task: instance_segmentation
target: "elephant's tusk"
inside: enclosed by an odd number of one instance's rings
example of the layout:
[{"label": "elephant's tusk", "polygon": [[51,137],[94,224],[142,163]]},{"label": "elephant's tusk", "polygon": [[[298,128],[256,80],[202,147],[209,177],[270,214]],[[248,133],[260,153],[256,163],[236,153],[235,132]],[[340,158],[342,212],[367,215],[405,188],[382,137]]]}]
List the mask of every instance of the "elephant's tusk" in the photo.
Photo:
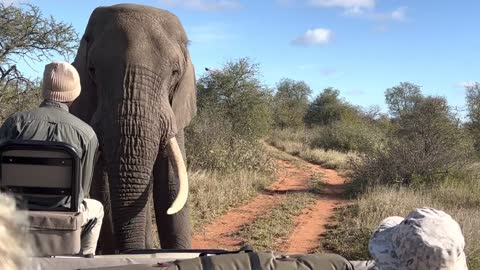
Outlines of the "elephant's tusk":
[{"label": "elephant's tusk", "polygon": [[187,201],[188,195],[188,179],[186,167],[179,146],[175,137],[174,137],[169,140],[168,146],[169,156],[172,160],[172,165],[177,173],[179,180],[179,190],[176,198],[169,209],[167,211],[167,215],[172,215],[178,212],[183,208]]}]

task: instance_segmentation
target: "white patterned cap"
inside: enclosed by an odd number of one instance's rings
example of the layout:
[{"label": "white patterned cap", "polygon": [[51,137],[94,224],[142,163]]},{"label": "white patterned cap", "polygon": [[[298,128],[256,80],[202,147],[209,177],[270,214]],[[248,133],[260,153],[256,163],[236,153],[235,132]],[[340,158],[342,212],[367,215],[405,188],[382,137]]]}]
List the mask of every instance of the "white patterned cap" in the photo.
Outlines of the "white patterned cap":
[{"label": "white patterned cap", "polygon": [[430,208],[420,208],[413,211],[404,219],[398,216],[385,218],[374,232],[369,242],[369,251],[379,269],[385,270],[467,270],[466,258],[464,252],[465,242],[459,224],[449,215],[442,211]]}]

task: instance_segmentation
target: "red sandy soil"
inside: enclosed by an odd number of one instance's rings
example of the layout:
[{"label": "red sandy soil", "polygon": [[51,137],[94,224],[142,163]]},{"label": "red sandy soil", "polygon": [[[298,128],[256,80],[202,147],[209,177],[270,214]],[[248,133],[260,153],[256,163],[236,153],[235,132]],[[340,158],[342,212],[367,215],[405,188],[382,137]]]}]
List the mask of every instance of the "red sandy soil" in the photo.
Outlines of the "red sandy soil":
[{"label": "red sandy soil", "polygon": [[310,253],[316,250],[319,246],[321,242],[321,235],[326,232],[325,226],[330,222],[330,219],[334,213],[334,208],[345,201],[342,195],[344,188],[344,178],[339,175],[336,171],[322,168],[319,166],[312,165],[314,170],[322,173],[325,184],[321,194],[314,204],[309,205],[300,216],[296,217],[295,222],[295,228],[288,238],[281,247],[280,251],[287,253]]},{"label": "red sandy soil", "polygon": [[295,218],[295,229],[283,242],[278,251],[290,253],[307,253],[316,249],[320,244],[321,236],[325,231],[325,227],[333,213],[333,208],[344,201],[342,197],[344,179],[333,170],[325,169],[320,166],[303,161],[305,165],[299,168],[287,161],[277,160],[280,171],[275,182],[269,187],[265,193],[257,195],[245,204],[232,209],[207,226],[193,237],[193,248],[204,249],[220,249],[235,250],[242,246],[243,240],[234,235],[242,226],[252,223],[255,219],[263,215],[280,203],[285,192],[290,191],[307,189],[309,180],[315,175],[321,174],[321,177],[325,183],[322,193],[314,203],[308,206],[301,215]]}]

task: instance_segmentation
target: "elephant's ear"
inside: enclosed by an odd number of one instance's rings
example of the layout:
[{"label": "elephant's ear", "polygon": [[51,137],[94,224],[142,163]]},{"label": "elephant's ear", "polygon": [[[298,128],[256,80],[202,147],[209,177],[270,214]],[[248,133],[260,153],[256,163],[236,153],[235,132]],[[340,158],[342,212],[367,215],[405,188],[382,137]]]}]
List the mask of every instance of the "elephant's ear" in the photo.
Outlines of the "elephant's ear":
[{"label": "elephant's ear", "polygon": [[97,101],[96,100],[96,95],[93,83],[88,71],[88,42],[85,36],[81,40],[80,45],[78,50],[74,61],[72,64],[77,70],[79,74],[81,82],[81,91],[80,95],[74,102],[70,108],[70,111],[75,115],[84,121],[88,123],[90,122],[92,115],[96,108]]},{"label": "elephant's ear", "polygon": [[175,93],[172,100],[172,108],[175,115],[177,127],[179,129],[185,128],[196,114],[197,110],[196,101],[196,95],[195,74],[193,64],[188,56],[187,64],[185,72],[178,85]]}]

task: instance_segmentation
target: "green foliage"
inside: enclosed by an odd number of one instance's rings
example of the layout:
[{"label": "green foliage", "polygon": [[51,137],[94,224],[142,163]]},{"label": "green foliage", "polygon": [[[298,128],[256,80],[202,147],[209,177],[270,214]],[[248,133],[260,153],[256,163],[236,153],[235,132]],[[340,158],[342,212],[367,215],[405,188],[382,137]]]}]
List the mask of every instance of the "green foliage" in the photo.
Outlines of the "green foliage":
[{"label": "green foliage", "polygon": [[283,78],[277,85],[277,91],[274,97],[273,119],[274,119],[275,126],[282,128],[297,127],[303,126],[303,119],[306,113],[309,103],[308,99],[312,91],[308,85],[304,82]]},{"label": "green foliage", "polygon": [[248,58],[242,58],[237,61],[228,61],[221,70],[210,71],[200,78],[197,85],[198,93],[198,103],[200,110],[211,111],[218,115],[221,115],[229,121],[232,131],[239,136],[247,140],[255,140],[266,135],[271,126],[271,113],[270,106],[272,97],[269,89],[264,88],[260,82],[258,64],[252,64]]},{"label": "green foliage", "polygon": [[321,148],[327,150],[335,150],[345,152],[360,152],[369,153],[382,148],[386,139],[386,131],[376,124],[374,124],[359,118],[356,119],[339,121],[329,125],[313,129],[314,133],[311,143],[311,148]]},{"label": "green foliage", "polygon": [[325,88],[314,100],[310,105],[305,116],[304,121],[309,127],[313,127],[311,134],[310,144],[311,148],[318,148],[328,150],[335,150],[345,152],[370,152],[377,148],[382,147],[385,139],[386,128],[382,127],[380,113],[375,108],[365,112],[339,98],[339,90],[332,88]]},{"label": "green foliage", "polygon": [[404,109],[397,120],[398,127],[388,137],[385,147],[352,162],[353,171],[352,179],[366,186],[370,184],[391,184],[396,183],[408,185],[413,184],[434,184],[453,176],[469,163],[473,148],[471,139],[462,127],[444,98],[438,97],[425,97],[421,96],[408,111]]},{"label": "green foliage", "polygon": [[53,17],[44,18],[38,7],[30,4],[23,5],[25,9],[16,6],[0,3],[0,83],[7,87],[10,82],[20,81],[29,82],[30,80],[24,77],[21,72],[17,69],[15,64],[20,60],[41,61],[52,56],[56,53],[65,56],[73,53],[76,47],[78,40],[78,36],[72,25],[56,21]]},{"label": "green foliage", "polygon": [[31,4],[27,4],[20,7],[5,4],[0,2],[0,121],[3,122],[6,117],[17,111],[29,109],[38,105],[40,98],[40,84],[37,79],[26,78],[16,65],[20,60],[26,63],[45,60],[57,54],[64,56],[68,56],[74,52],[78,38],[77,34],[71,25],[60,22],[51,17],[47,18],[43,16],[38,7]]},{"label": "green foliage", "polygon": [[399,118],[405,114],[408,114],[423,97],[419,86],[408,82],[401,82],[400,85],[390,88],[385,91],[385,99],[390,111],[390,114],[395,118]]},{"label": "green foliage", "polygon": [[315,125],[320,126],[324,126],[329,125],[341,120],[346,119],[350,119],[359,113],[349,104],[339,99],[339,90],[330,87],[323,90],[314,100],[309,106],[307,110],[306,114],[304,118],[305,123],[311,126]]},{"label": "green foliage", "polygon": [[[297,156],[312,163],[321,165],[326,168],[335,169],[347,169],[348,165],[348,159],[356,154],[352,153],[345,153],[334,150],[327,150],[320,148],[312,147],[312,140],[316,139],[318,135],[318,129],[308,129],[310,128],[300,131],[296,129],[276,129],[268,139],[268,143],[280,150],[290,154],[286,160],[296,163],[299,161],[295,159],[288,159],[292,155]],[[285,160],[286,156],[277,155],[275,158]]]},{"label": "green foliage", "polygon": [[466,125],[469,131],[473,137],[475,142],[475,148],[478,154],[480,151],[480,82],[476,82],[471,85],[466,87],[466,98],[468,117],[468,121]]},{"label": "green foliage", "polygon": [[245,169],[265,171],[270,171],[269,160],[258,140],[267,133],[271,126],[271,117],[270,106],[271,96],[269,90],[262,87],[259,81],[258,65],[250,63],[248,59],[244,58],[235,61],[228,61],[221,70],[210,71],[198,80],[198,114],[187,130],[187,155],[190,166],[197,169],[205,169],[227,171],[233,171],[239,169]]}]

